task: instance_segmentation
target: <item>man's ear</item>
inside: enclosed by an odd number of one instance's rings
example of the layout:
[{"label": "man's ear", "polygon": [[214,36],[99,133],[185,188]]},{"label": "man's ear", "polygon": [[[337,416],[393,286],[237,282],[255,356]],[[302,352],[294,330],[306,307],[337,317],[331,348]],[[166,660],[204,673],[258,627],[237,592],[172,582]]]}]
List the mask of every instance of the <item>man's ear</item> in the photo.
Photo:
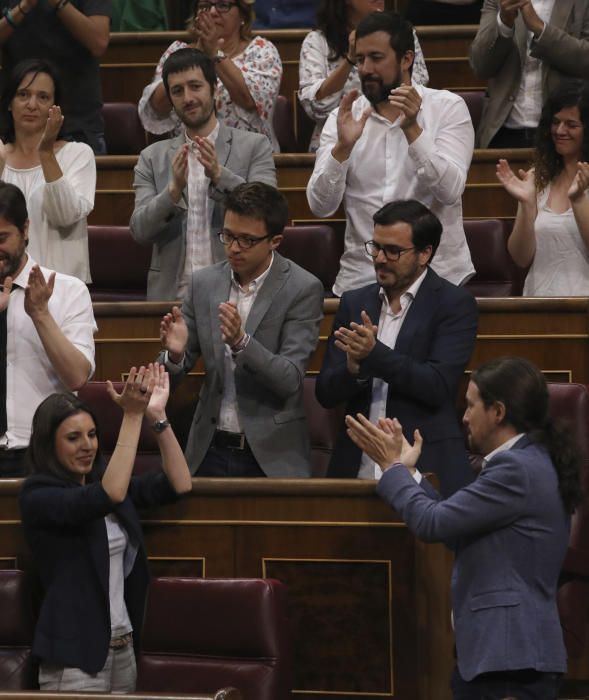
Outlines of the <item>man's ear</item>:
[{"label": "man's ear", "polygon": [[278,234],[280,235],[273,236],[270,240],[270,246],[272,250],[274,250],[278,248],[283,239],[283,234]]},{"label": "man's ear", "polygon": [[407,50],[404,54],[401,60],[400,66],[402,71],[406,71],[409,72],[411,67],[414,63],[415,53],[411,50]]},{"label": "man's ear", "polygon": [[493,405],[493,409],[495,413],[496,422],[498,426],[499,425],[504,422],[506,415],[506,411],[505,404],[500,401],[495,401]]}]

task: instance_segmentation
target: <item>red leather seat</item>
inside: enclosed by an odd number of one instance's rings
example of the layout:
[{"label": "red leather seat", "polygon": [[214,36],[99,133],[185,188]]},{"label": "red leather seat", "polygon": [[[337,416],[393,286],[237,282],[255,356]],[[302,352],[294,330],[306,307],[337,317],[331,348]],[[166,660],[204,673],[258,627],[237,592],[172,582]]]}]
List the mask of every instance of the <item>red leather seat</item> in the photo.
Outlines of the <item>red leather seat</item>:
[{"label": "red leather seat", "polygon": [[139,118],[136,104],[132,103],[105,103],[102,108],[105,131],[105,139],[108,155],[137,155],[147,146],[146,134]]},{"label": "red leather seat", "polygon": [[297,145],[294,127],[293,110],[292,106],[288,100],[284,95],[279,95],[276,99],[273,116],[273,126],[280,147],[280,151],[284,153],[292,153],[297,152]]},{"label": "red leather seat", "polygon": [[476,131],[480,123],[484,105],[485,95],[484,91],[458,91],[457,94],[464,99],[470,114],[474,129]]},{"label": "red leather seat", "polygon": [[127,226],[88,226],[90,267],[92,282],[89,286],[92,301],[146,301],[147,276],[151,259],[151,247],[140,245],[133,239]]},{"label": "red leather seat", "polygon": [[304,380],[304,403],[309,432],[311,447],[312,476],[318,478],[325,478],[339,430],[343,424],[344,416],[343,407],[339,409],[325,409],[318,402],[315,395],[315,387],[316,377],[307,375]]},{"label": "red leather seat", "polygon": [[333,296],[331,291],[338,271],[340,258],[343,252],[343,241],[335,232],[332,227],[324,224],[289,226],[285,228],[282,241],[278,249],[279,254],[292,260],[300,266],[314,275],[322,282],[327,296]]},{"label": "red leather seat", "polygon": [[31,648],[34,631],[34,619],[30,592],[26,583],[24,571],[16,570],[0,570],[0,690],[5,691],[38,689],[36,670],[31,658]]},{"label": "red leather seat", "polygon": [[138,660],[137,691],[175,693],[212,692],[223,685],[237,688],[246,700],[285,700],[290,697],[290,660],[285,586],[278,581],[270,579],[225,579],[159,578],[150,583],[140,652]]},{"label": "red leather seat", "polygon": [[505,297],[521,295],[520,276],[507,250],[507,234],[503,221],[495,219],[484,219],[482,220],[465,220],[464,225],[467,243],[469,247],[476,274],[464,285],[477,297]]},{"label": "red leather seat", "polygon": [[[105,382],[99,381],[91,381],[79,390],[78,395],[94,412],[98,425],[100,449],[105,459],[109,459],[115,447],[122,419],[122,411],[111,399],[108,395]],[[154,433],[144,421],[141,431],[137,455],[134,470],[134,474],[161,470],[161,459]],[[113,382],[114,389],[120,393],[123,387],[123,382]]]},{"label": "red leather seat", "polygon": [[583,502],[577,509],[572,519],[569,545],[563,566],[558,594],[558,603],[565,642],[569,657],[581,657],[587,648],[589,620],[589,393],[585,384],[549,383],[551,414],[553,418],[561,418],[569,424],[581,453],[581,466],[580,475],[584,498]]}]

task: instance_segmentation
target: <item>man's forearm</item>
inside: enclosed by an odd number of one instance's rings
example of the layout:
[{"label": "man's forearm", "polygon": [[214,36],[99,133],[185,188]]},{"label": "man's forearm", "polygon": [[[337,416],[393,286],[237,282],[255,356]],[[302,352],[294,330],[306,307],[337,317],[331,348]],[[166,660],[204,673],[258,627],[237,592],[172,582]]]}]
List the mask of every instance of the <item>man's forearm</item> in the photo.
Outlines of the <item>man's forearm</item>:
[{"label": "man's forearm", "polygon": [[81,12],[70,2],[69,2],[57,11],[57,16],[73,37],[89,51],[94,56],[98,58],[106,51],[109,41],[109,17],[100,15],[87,16]]}]

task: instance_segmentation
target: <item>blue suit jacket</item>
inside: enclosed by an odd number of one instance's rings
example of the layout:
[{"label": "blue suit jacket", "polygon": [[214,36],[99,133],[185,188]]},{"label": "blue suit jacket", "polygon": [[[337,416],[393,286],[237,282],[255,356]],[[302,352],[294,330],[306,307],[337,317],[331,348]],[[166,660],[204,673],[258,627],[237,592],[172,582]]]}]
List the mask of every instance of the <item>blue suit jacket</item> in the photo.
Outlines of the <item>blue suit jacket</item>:
[{"label": "blue suit jacket", "polygon": [[109,550],[104,516],[111,512],[115,513],[131,538],[139,547],[133,568],[125,580],[125,601],[134,632],[134,645],[138,647],[148,580],[147,564],[140,523],[135,507],[147,507],[174,500],[178,497],[162,473],[132,477],[127,498],[115,507],[99,482],[82,486],[48,474],[33,475],[25,480],[20,495],[20,507],[25,534],[39,571],[45,594],[35,631],[33,652],[36,657],[58,665],[81,668],[85,672],[95,674],[105,665],[111,634],[109,596]]},{"label": "blue suit jacket", "polygon": [[[457,389],[474,346],[477,328],[478,311],[475,300],[469,292],[442,279],[430,268],[405,317],[394,350],[379,341],[366,359],[361,362],[361,372],[368,380],[361,382],[347,371],[345,353],[335,347],[332,332],[316,386],[317,399],[327,408],[347,401],[346,412],[354,415],[359,412],[367,416],[370,408],[373,376],[389,382],[386,416],[399,418],[406,435],[411,437],[415,428],[419,428],[424,438],[424,448],[418,466],[421,471],[433,471],[439,476],[442,493],[448,495],[472,480],[472,471],[468,462],[462,432],[457,419],[455,402]],[[366,310],[374,324],[378,324],[381,307],[378,284],[343,293],[333,327],[348,326],[353,321],[361,323],[360,311]],[[348,437],[343,426],[330,465],[328,477],[356,478],[360,466],[361,452]]]},{"label": "blue suit jacket", "polygon": [[566,672],[566,655],[556,602],[557,581],[567,547],[569,535],[569,520],[559,494],[557,475],[547,450],[524,436],[513,447],[494,456],[473,483],[442,502],[427,481],[418,486],[406,468],[400,465],[386,470],[376,490],[402,517],[418,538],[429,542],[444,541],[455,549],[456,556],[452,580],[452,596],[458,665],[461,676],[467,681],[484,672],[529,669],[545,672]]}]

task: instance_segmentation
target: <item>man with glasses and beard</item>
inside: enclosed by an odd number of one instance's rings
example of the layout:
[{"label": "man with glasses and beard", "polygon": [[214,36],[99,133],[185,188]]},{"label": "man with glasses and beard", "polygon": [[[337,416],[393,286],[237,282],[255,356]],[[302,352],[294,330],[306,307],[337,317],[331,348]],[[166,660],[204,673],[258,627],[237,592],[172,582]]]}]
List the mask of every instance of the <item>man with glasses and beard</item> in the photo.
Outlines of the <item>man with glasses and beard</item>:
[{"label": "man with glasses and beard", "polygon": [[186,455],[192,474],[209,477],[307,477],[311,475],[309,439],[303,402],[303,383],[307,364],[317,343],[323,303],[323,287],[317,278],[276,252],[288,219],[286,198],[276,189],[263,183],[241,184],[226,196],[224,227],[217,236],[226,253],[226,261],[193,273],[181,310],[176,305],[162,320],[160,333],[164,354],[160,357],[174,382],[191,371],[200,355],[204,361],[205,375],[187,444]]},{"label": "man with glasses and beard", "polygon": [[186,47],[174,53],[164,63],[162,75],[163,83],[175,111],[184,126],[183,132],[177,137],[155,143],[143,150],[135,170],[135,206],[130,222],[131,233],[137,242],[154,246],[146,290],[148,300],[177,300],[185,295],[193,272],[224,259],[223,246],[217,236],[223,225],[224,197],[242,182],[260,181],[275,186],[276,177],[270,142],[264,135],[226,127],[215,115],[214,92],[217,79],[213,62],[204,52]]},{"label": "man with glasses and beard", "polygon": [[444,236],[433,264],[436,273],[455,284],[463,284],[474,272],[463,226],[461,200],[473,151],[474,133],[468,109],[462,98],[444,90],[434,90],[411,83],[414,46],[412,26],[393,12],[375,12],[361,21],[356,30],[355,56],[364,94],[359,97],[355,89],[344,97],[339,108],[330,115],[323,130],[313,173],[307,187],[307,199],[314,214],[323,218],[333,216],[343,200],[347,220],[344,251],[333,290],[336,295],[369,283],[374,273],[363,244],[371,237],[373,214],[388,201],[413,198],[425,205],[440,219],[444,228]]},{"label": "man with glasses and beard", "polygon": [[[443,229],[440,221],[427,207],[415,200],[390,202],[374,214],[373,239],[365,242],[365,250],[372,259],[377,283],[343,293],[316,386],[317,399],[327,409],[346,402],[346,414],[369,416],[372,422],[385,417],[398,418],[409,435],[418,427],[425,440],[418,469],[438,474],[442,494],[448,496],[471,481],[472,476],[455,407],[456,393],[475,344],[478,312],[474,297],[467,291],[439,277],[430,266],[438,250]],[[381,468],[355,445],[343,425],[327,472],[329,477],[379,479],[382,475]]]}]

